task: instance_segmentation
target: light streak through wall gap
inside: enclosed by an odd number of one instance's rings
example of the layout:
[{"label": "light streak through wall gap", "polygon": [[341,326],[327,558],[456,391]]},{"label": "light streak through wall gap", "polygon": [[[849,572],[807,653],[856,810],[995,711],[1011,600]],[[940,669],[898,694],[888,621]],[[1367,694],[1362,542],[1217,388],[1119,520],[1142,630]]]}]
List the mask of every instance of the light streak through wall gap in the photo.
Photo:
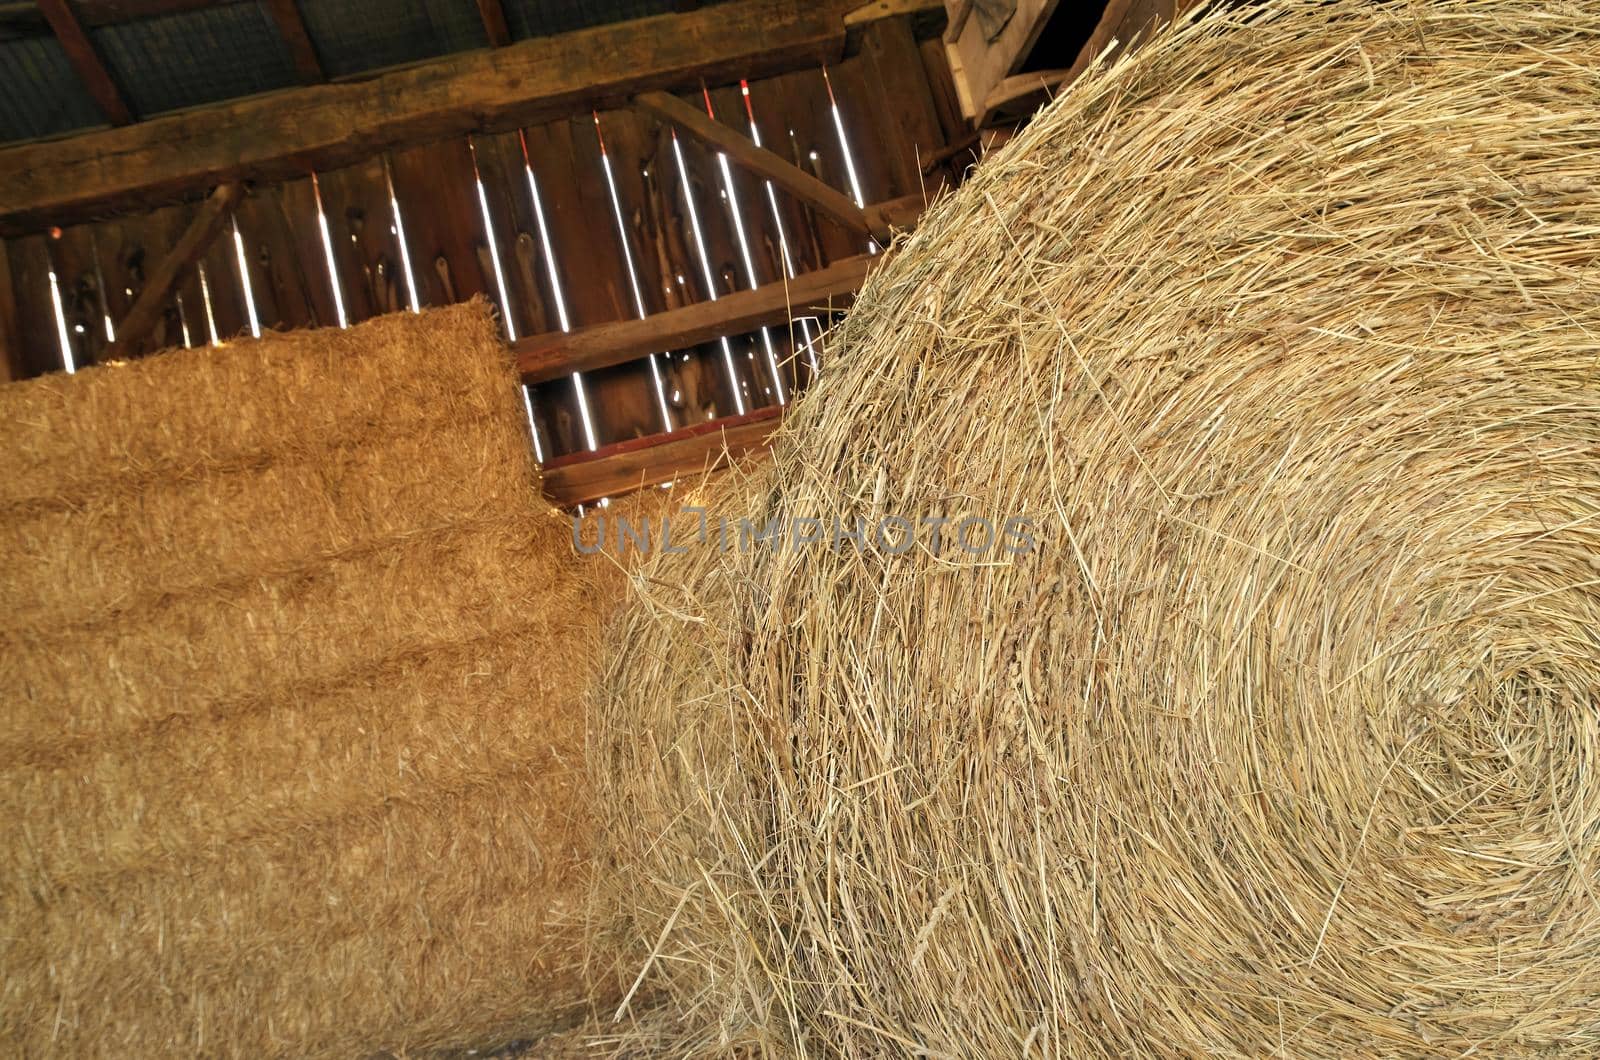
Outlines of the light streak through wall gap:
[{"label": "light streak through wall gap", "polygon": [[508,341],[515,342],[517,338],[513,311],[498,249],[498,244],[486,192],[477,163],[476,147],[469,137],[468,143],[473,169],[476,191],[484,224],[485,234],[497,287],[501,312]]},{"label": "light streak through wall gap", "polygon": [[420,313],[420,302],[414,276],[401,212],[394,186],[391,167],[386,154],[383,159],[384,170],[395,235],[399,249],[410,309],[414,313]]},{"label": "light streak through wall gap", "polygon": [[338,324],[341,329],[348,328],[348,319],[346,314],[330,232],[320,193],[320,185],[317,174],[314,170],[311,176],[320,235],[324,251],[330,286],[334,302]]},{"label": "light streak through wall gap", "polygon": [[98,241],[92,228],[90,234],[91,251],[94,265],[95,279],[99,297],[105,336],[108,343],[115,343],[115,332],[112,320],[109,313],[109,305],[104,276],[98,249]]},{"label": "light streak through wall gap", "polygon": [[254,338],[260,338],[261,330],[253,293],[244,241],[235,215],[232,221],[232,233],[238,270],[251,333]]},{"label": "light streak through wall gap", "polygon": [[[597,110],[593,117],[603,170],[606,180],[619,240],[622,250],[638,317],[643,320],[648,314],[642,294],[629,240],[612,167],[603,136]],[[665,385],[659,365],[659,353],[653,353],[648,357],[664,431],[672,432],[673,424],[666,397]]]},{"label": "light streak through wall gap", "polygon": [[[671,141],[678,170],[684,199],[700,261],[709,299],[715,302],[718,297],[714,272],[711,267],[686,164],[675,129],[671,132]],[[735,399],[737,414],[744,415],[747,411],[738,377],[730,344],[724,336],[720,341],[731,388]]]},{"label": "light streak through wall gap", "polygon": [[193,348],[193,343],[184,302],[182,294],[176,294],[175,299],[175,304],[179,320],[182,338],[185,348]]},{"label": "light streak through wall gap", "polygon": [[[826,65],[823,65],[822,72],[829,100],[831,114],[845,165],[851,196],[859,208],[865,209],[866,204],[843,119]],[[868,248],[870,253],[876,254],[879,249],[877,242],[868,238]]]},{"label": "light streak through wall gap", "polygon": [[52,264],[48,276],[51,299],[57,328],[59,346],[64,370],[69,374],[75,373],[76,365],[71,346],[57,274]]},{"label": "light streak through wall gap", "polygon": [[213,347],[221,345],[216,325],[207,274],[204,263],[197,263],[197,272],[210,342]]},{"label": "light streak through wall gap", "polygon": [[[739,247],[748,287],[753,290],[760,285],[755,269],[727,154],[719,151],[717,156],[725,194]],[[760,330],[768,367],[775,389],[775,395],[780,406],[785,405],[787,401],[769,328],[763,325]],[[702,83],[702,93],[708,116],[712,121],[717,119],[708,89]]]},{"label": "light streak through wall gap", "polygon": [[[571,323],[565,299],[559,268],[554,253],[541,194],[527,149],[525,134],[519,129],[519,140],[523,154],[525,173],[532,201],[548,278],[556,306],[559,325],[563,332],[571,331]],[[585,444],[591,452],[599,447],[585,386],[580,373],[573,372],[571,379],[585,437]],[[532,417],[532,403],[530,389],[524,384],[524,393],[531,421]]]}]

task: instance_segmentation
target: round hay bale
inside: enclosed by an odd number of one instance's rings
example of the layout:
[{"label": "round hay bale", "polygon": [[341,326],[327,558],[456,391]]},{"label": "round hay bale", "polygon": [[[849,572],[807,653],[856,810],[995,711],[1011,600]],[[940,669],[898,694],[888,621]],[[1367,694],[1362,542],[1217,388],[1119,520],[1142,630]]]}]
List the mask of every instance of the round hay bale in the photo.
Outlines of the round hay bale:
[{"label": "round hay bale", "polygon": [[[638,947],[636,1000],[664,995],[680,1015],[678,1047],[744,1041],[796,1055],[887,1056],[1594,1054],[1600,1047],[1600,92],[1600,21],[1580,3],[1484,0],[1395,5],[1291,1],[1196,19],[1077,84],[977,172],[875,276],[832,342],[827,371],[775,442],[770,486],[738,514],[762,521],[910,519],[913,547],[873,540],[663,558],[646,573],[703,604],[636,612],[622,632],[598,729],[628,858],[617,878]],[[965,517],[1033,519],[1037,546],[1021,554],[960,549],[951,532]],[[937,546],[924,519],[952,519]]]},{"label": "round hay bale", "polygon": [[[739,650],[739,628],[732,615],[741,575],[735,553],[716,544],[722,520],[762,507],[767,491],[766,467],[737,464],[690,488],[681,482],[670,497],[633,501],[623,518],[669,519],[671,538],[691,542],[681,554],[656,551],[628,571],[633,606],[618,608],[606,635],[607,661],[589,714],[594,720],[588,757],[605,828],[595,875],[603,884],[596,896],[594,953],[621,957],[617,977],[635,986],[618,1012],[643,1014],[619,1035],[635,1050],[705,1048],[716,1041],[741,1037],[738,1027],[724,1034],[690,1030],[666,1008],[633,1003],[641,987],[649,984],[640,1001],[660,1000],[648,957],[644,971],[627,963],[638,950],[648,954],[655,938],[629,937],[630,930],[671,928],[674,910],[687,907],[699,915],[714,899],[715,882],[702,875],[739,841],[718,824],[740,816],[721,807],[746,807],[755,796],[734,736],[751,722],[729,664]],[[737,953],[712,947],[695,964],[719,980],[731,980],[732,970],[712,967]],[[602,521],[589,543],[609,537]]]}]

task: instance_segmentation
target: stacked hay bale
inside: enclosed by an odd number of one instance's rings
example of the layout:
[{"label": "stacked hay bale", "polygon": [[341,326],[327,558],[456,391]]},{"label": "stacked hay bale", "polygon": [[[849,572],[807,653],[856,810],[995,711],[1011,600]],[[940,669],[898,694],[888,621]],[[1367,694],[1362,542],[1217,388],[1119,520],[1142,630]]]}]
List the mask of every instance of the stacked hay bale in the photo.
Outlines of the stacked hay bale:
[{"label": "stacked hay bale", "polygon": [[0,1040],[22,1055],[346,1056],[498,1042],[562,1024],[588,1011],[578,916],[591,830],[581,776],[581,692],[592,676],[603,599],[573,556],[566,523],[540,501],[516,381],[483,303],[170,355],[0,389],[0,444],[11,460],[0,486],[1,685],[5,731],[0,736],[0,939]]},{"label": "stacked hay bale", "polygon": [[[1593,1055],[1600,1047],[1600,130],[1600,21],[1581,3],[1482,0],[1396,5],[1288,0],[1194,20],[1075,86],[925,219],[836,332],[826,372],[775,442],[770,485],[740,501],[752,522],[912,520],[916,540],[756,548],[721,559],[663,555],[647,574],[663,602],[622,627],[595,735],[617,879],[635,944],[633,1010],[664,999],[667,1053],[745,1043],[770,1056]],[[922,520],[1032,519],[1036,548],[975,555]]]}]

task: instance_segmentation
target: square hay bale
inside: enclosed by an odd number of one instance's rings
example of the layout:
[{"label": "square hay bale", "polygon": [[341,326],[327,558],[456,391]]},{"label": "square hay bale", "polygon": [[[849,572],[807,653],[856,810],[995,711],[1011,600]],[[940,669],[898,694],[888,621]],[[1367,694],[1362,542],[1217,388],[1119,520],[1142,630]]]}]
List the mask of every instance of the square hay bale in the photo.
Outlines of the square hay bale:
[{"label": "square hay bale", "polygon": [[347,1056],[499,1043],[561,1026],[587,1013],[579,911],[588,843],[580,700],[591,673],[603,598],[573,554],[564,521],[540,499],[516,378],[487,307],[479,303],[166,355],[0,388],[0,446],[12,459],[0,486],[0,719],[0,973],[0,1042],[23,1055]]}]

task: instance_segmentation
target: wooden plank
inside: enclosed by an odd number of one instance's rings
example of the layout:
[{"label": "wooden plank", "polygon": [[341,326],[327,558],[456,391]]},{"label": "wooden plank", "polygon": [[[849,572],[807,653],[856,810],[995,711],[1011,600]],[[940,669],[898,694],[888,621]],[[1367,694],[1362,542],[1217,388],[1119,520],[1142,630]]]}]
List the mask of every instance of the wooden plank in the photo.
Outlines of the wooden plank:
[{"label": "wooden plank", "polygon": [[[316,321],[334,322],[331,294],[323,283],[313,287],[312,277],[321,274],[320,256],[304,263],[296,227],[301,224],[315,230],[315,216],[297,219],[293,224],[286,212],[286,190],[283,185],[253,187],[234,212],[246,247],[258,313],[263,329],[284,330],[313,325]],[[310,201],[309,178],[297,183],[305,185],[304,197]]]},{"label": "wooden plank", "polygon": [[[275,198],[286,249],[296,263],[312,326],[338,326],[338,316],[331,276],[318,222],[316,188],[310,176],[285,182],[272,189]],[[284,276],[282,281],[292,284],[294,276]]]},{"label": "wooden plank", "polygon": [[943,35],[943,40],[947,43],[953,43],[959,39],[974,8],[974,0],[947,0],[946,4],[947,16],[947,25]]},{"label": "wooden plank", "polygon": [[[129,309],[147,285],[150,274],[182,236],[203,204],[181,204],[160,209],[143,215],[137,228],[119,250],[123,260],[119,265],[127,289],[133,291]],[[203,346],[208,340],[201,286],[195,270],[189,270],[177,283],[147,337],[136,345],[124,345],[119,352],[120,356],[138,356],[184,344],[184,322],[188,322],[190,343]],[[116,320],[124,323],[128,314],[125,310]]]},{"label": "wooden plank", "polygon": [[30,378],[65,368],[48,278],[53,268],[49,255],[49,235],[39,234],[7,241],[7,258],[12,277],[12,285],[21,355],[21,377]]},{"label": "wooden plank", "polygon": [[[763,251],[766,246],[776,244],[776,236],[771,232],[772,220],[764,189],[768,182],[733,165],[730,157],[730,173],[734,182],[741,220],[750,248],[755,277],[754,284],[746,273],[742,259],[739,263],[738,287],[745,288],[783,279],[784,274],[775,257],[770,257]],[[708,92],[718,122],[733,128],[740,136],[749,140],[749,127],[739,86],[733,85]],[[803,172],[782,156],[776,156],[785,164]],[[732,218],[732,208],[725,211]],[[721,187],[720,178],[716,186]]]},{"label": "wooden plank", "polygon": [[959,98],[954,84],[947,54],[943,42],[936,37],[919,44],[925,71],[948,152],[951,146],[971,135],[971,126],[962,112]]},{"label": "wooden plank", "polygon": [[[681,206],[667,200],[668,182],[661,178],[673,171],[673,159],[662,154],[663,138],[659,136],[659,122],[651,116],[628,108],[601,114],[606,149],[615,178],[623,226],[638,276],[646,314],[684,305],[689,299],[675,277],[693,269],[681,227],[675,223]],[[618,320],[638,314],[628,290],[629,300],[618,315]]]},{"label": "wooden plank", "polygon": [[863,31],[862,56],[866,63],[867,94],[881,138],[875,145],[875,153],[881,154],[888,165],[893,195],[908,195],[923,190],[922,181],[926,163],[944,148],[946,141],[933,94],[908,20],[900,18],[874,22]]},{"label": "wooden plank", "polygon": [[[632,297],[610,204],[592,114],[582,118],[562,119],[525,130],[531,166],[538,181],[557,271],[572,328],[634,316]],[[548,285],[548,267],[540,278],[549,305],[555,304],[555,290]],[[552,330],[559,329],[559,320],[551,319]],[[639,252],[633,247],[635,262]]]},{"label": "wooden plank", "polygon": [[701,473],[725,465],[728,461],[765,448],[771,435],[781,423],[781,410],[773,405],[742,416],[695,425],[666,434],[615,444],[595,451],[548,461],[544,467],[544,490],[547,497],[561,507],[585,503]]},{"label": "wooden plank", "polygon": [[862,255],[788,281],[726,295],[714,302],[702,302],[635,320],[618,321],[576,330],[531,337],[513,344],[519,368],[527,380],[538,382],[623,362],[663,349],[678,350],[767,325],[781,324],[812,309],[836,307],[845,303],[859,287],[878,258]]},{"label": "wooden plank", "polygon": [[511,36],[501,0],[477,0],[477,5],[489,45],[495,48],[503,47],[511,44]]},{"label": "wooden plank", "polygon": [[124,356],[122,350],[138,348],[162,314],[164,304],[183,274],[197,262],[211,246],[232,215],[232,209],[242,195],[242,186],[236,182],[221,185],[214,191],[177,244],[150,272],[145,285],[118,331],[118,339],[107,351],[110,357]]},{"label": "wooden plank", "polygon": [[103,302],[96,263],[94,225],[80,225],[53,232],[49,248],[76,366],[82,368],[97,362],[104,357],[108,341],[105,334]]},{"label": "wooden plank", "polygon": [[512,301],[516,308],[518,335],[525,335],[560,329],[559,314],[546,299],[542,273],[547,284],[547,273],[538,234],[537,218],[522,156],[520,132],[474,137],[480,171],[495,219],[499,250]]},{"label": "wooden plank", "polygon": [[396,196],[402,210],[414,274],[423,305],[448,305],[488,291],[494,280],[486,275],[477,249],[483,245],[481,214],[477,198],[470,152],[463,137],[392,152],[390,156]]},{"label": "wooden plank", "polygon": [[[109,122],[116,126],[129,125],[134,119],[132,113],[101,58],[67,0],[38,0],[39,10],[50,26],[83,84]],[[0,176],[0,186],[6,179]]]},{"label": "wooden plank", "polygon": [[349,323],[353,323],[406,306],[407,300],[403,276],[399,276],[399,246],[392,221],[387,182],[381,156],[353,166],[317,174]]},{"label": "wooden plank", "polygon": [[1019,120],[1026,117],[1045,103],[1067,77],[1069,71],[1057,69],[1033,71],[1008,77],[996,84],[983,101],[977,124],[983,126],[1010,120]]},{"label": "wooden plank", "polygon": [[950,65],[954,74],[964,112],[975,121],[981,118],[983,103],[995,86],[1020,69],[1057,7],[1058,0],[1017,0],[1016,8],[994,41],[986,41],[981,19],[952,20],[951,27],[960,26],[958,36],[949,36]]},{"label": "wooden plank", "polygon": [[[750,83],[750,104],[765,145],[818,179],[840,186],[829,180],[830,174],[843,168],[831,165],[837,150],[821,67]],[[775,190],[796,272],[805,272],[862,252],[866,243],[857,235],[822,217],[787,192]],[[781,251],[775,247],[771,251],[781,257]]]},{"label": "wooden plank", "polygon": [[297,74],[304,84],[316,84],[326,79],[320,60],[307,30],[296,0],[261,0],[263,6],[276,27],[288,50]]},{"label": "wooden plank", "polygon": [[667,93],[651,92],[635,97],[639,106],[682,129],[728,156],[731,162],[787,191],[860,235],[870,235],[867,220],[862,211],[848,196],[823,183],[765,148],[756,147],[747,135],[707,116],[704,111]]},{"label": "wooden plank", "polygon": [[[919,189],[915,186],[902,190],[896,186],[886,145],[897,142],[902,133],[893,127],[888,112],[876,106],[874,98],[879,90],[865,54],[859,54],[827,68],[825,80],[832,90],[832,99],[837,106],[849,147],[849,161],[853,163],[864,201],[868,204]],[[831,181],[843,189],[851,189],[844,150],[829,114],[829,128],[841,167]]]},{"label": "wooden plank", "polygon": [[237,254],[232,235],[231,218],[224,225],[219,235],[204,252],[196,266],[196,273],[204,269],[202,289],[202,315],[208,301],[219,339],[224,342],[249,334],[249,322]]},{"label": "wooden plank", "polygon": [[16,233],[189,193],[219,181],[280,179],[358,161],[385,147],[477,131],[492,132],[628,99],[639,92],[688,85],[730,69],[750,77],[838,56],[844,44],[842,17],[851,0],[735,0],[686,14],[663,15],[521,41],[504,48],[466,52],[364,81],[299,88],[163,116],[133,126],[0,149],[0,229]]},{"label": "wooden plank", "polygon": [[[510,336],[519,336],[530,333],[533,314],[531,298],[518,265],[519,218],[514,193],[520,187],[527,198],[525,181],[513,182],[513,177],[522,177],[521,171],[506,172],[502,154],[493,142],[483,137],[473,137],[469,142],[489,213],[490,221],[482,221],[483,206],[480,202],[480,225],[483,230],[483,266],[489,285],[490,296],[497,306]],[[498,279],[494,267],[497,254],[500,270]],[[499,278],[503,278],[505,290],[501,290]]]}]

